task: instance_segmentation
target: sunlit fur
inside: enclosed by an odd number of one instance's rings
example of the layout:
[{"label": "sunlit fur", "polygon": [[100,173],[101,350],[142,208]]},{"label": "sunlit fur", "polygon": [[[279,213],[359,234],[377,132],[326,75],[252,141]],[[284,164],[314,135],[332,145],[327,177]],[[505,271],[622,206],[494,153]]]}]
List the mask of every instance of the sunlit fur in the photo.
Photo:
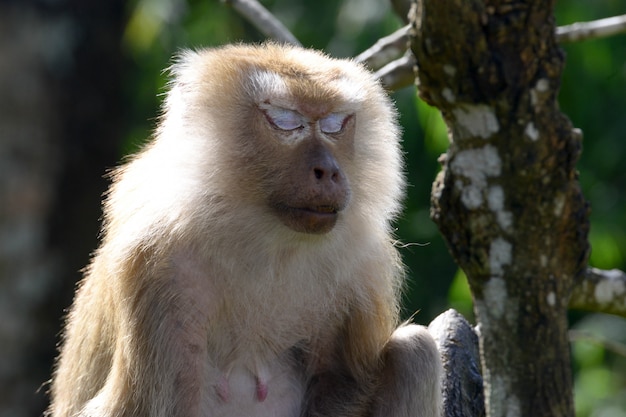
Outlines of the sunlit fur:
[{"label": "sunlit fur", "polygon": [[[398,350],[385,347],[398,323],[398,300],[403,272],[393,242],[391,222],[398,213],[404,186],[396,113],[388,97],[370,73],[352,61],[332,59],[318,52],[268,44],[260,46],[241,45],[182,53],[171,69],[172,80],[155,137],[145,148],[112,174],[113,184],[106,198],[102,241],[80,285],[67,322],[61,353],[52,382],[50,412],[54,417],[85,416],[299,416],[333,410],[333,415],[359,415],[376,407],[384,415],[405,415],[401,404],[375,405],[375,398],[409,398],[406,407],[422,407],[425,416],[434,416],[438,406],[438,359],[432,340],[415,325],[415,349],[421,353],[404,353],[397,357],[426,362],[406,365],[419,375],[421,387],[415,388],[410,376],[389,386],[404,392],[380,393],[382,384],[377,378],[385,364],[384,353]],[[255,145],[260,137],[250,115],[266,99],[283,107],[351,113],[356,117],[353,143],[335,155],[349,182],[350,197],[331,231],[320,234],[299,233],[280,223],[268,205],[268,184],[290,184],[290,172],[276,173],[281,161]],[[318,374],[333,374],[336,370],[354,384],[355,399],[338,397],[320,406],[318,392],[311,383]]]}]

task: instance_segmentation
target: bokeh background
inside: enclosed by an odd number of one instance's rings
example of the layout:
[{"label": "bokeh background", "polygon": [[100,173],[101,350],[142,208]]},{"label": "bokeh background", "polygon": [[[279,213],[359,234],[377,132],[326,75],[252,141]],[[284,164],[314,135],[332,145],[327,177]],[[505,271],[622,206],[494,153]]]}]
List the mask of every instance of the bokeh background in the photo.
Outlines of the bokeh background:
[{"label": "bokeh background", "polygon": [[[167,79],[163,71],[180,48],[198,48],[242,41],[256,43],[264,38],[227,5],[217,0],[147,0],[92,2],[77,0],[0,0],[0,417],[39,416],[47,404],[45,380],[49,379],[64,312],[69,305],[77,280],[98,240],[101,196],[107,185],[104,174],[147,140],[151,134]],[[591,266],[626,270],[626,34],[562,46],[568,55],[560,96],[561,108],[584,133],[584,151],[579,165],[582,187],[591,204]],[[454,265],[429,215],[429,188],[439,168],[437,157],[447,149],[447,133],[439,114],[417,98],[414,86],[394,93],[403,128],[409,186],[404,214],[397,224],[399,238],[406,246],[401,250],[409,273],[404,315],[425,324],[447,308],[455,308],[473,321],[471,298],[463,273]],[[352,57],[405,24],[385,0],[267,0],[262,2],[306,45],[339,57]],[[572,347],[578,417],[626,417],[626,319],[606,315],[572,311]],[[626,3],[622,0],[563,0],[557,4],[556,16],[559,26],[626,13]]]}]

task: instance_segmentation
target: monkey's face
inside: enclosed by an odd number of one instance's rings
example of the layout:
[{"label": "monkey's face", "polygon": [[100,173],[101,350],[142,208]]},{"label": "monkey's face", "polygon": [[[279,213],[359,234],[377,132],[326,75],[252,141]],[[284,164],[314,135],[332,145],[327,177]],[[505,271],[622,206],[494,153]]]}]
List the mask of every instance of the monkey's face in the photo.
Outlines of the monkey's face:
[{"label": "monkey's face", "polygon": [[317,52],[269,44],[262,47],[240,45],[185,54],[173,68],[175,81],[166,101],[164,117],[158,135],[170,164],[176,158],[184,174],[190,178],[188,190],[176,184],[176,192],[184,197],[198,192],[210,208],[219,202],[225,215],[235,217],[244,210],[247,216],[254,216],[266,231],[290,229],[298,233],[323,234],[344,230],[360,221],[385,224],[398,213],[404,184],[398,129],[393,105],[371,74],[360,66],[350,61],[332,59]]},{"label": "monkey's face", "polygon": [[[348,112],[333,112],[326,104],[308,105],[293,103],[285,103],[268,99],[256,105],[254,111],[259,133],[257,137],[263,144],[257,147],[273,157],[273,161],[263,180],[267,195],[267,203],[275,215],[288,227],[298,232],[319,234],[326,233],[333,229],[341,213],[349,203],[351,194],[348,178],[342,166],[350,162],[352,157],[356,115]],[[261,161],[264,155],[260,153]]]}]

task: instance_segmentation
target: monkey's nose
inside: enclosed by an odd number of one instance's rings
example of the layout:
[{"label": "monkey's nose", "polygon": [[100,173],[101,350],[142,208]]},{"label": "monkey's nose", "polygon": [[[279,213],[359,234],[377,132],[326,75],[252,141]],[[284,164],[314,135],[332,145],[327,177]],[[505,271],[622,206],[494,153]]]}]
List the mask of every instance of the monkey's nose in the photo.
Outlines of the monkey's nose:
[{"label": "monkey's nose", "polygon": [[336,183],[339,177],[339,171],[338,167],[335,169],[313,168],[314,175],[317,180],[319,181],[330,180]]},{"label": "monkey's nose", "polygon": [[314,177],[317,181],[322,183],[328,181],[336,183],[340,180],[341,171],[337,163],[333,157],[329,154],[325,154],[325,155],[317,160],[312,169]]}]

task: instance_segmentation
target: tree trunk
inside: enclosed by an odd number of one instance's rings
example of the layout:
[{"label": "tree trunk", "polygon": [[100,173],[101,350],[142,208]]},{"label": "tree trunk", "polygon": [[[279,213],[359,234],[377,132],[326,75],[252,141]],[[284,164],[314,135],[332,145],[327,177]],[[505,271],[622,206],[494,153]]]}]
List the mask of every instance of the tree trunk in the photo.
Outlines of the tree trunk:
[{"label": "tree trunk", "polygon": [[467,274],[474,300],[484,381],[487,416],[574,416],[566,314],[571,289],[584,270],[587,261],[588,206],[581,193],[575,168],[581,149],[582,135],[558,109],[557,97],[564,58],[556,43],[552,1],[422,0],[414,7],[412,49],[418,61],[419,92],[422,98],[441,111],[450,133],[450,148],[441,159],[443,167],[433,186],[431,215],[441,231],[455,260]]}]

